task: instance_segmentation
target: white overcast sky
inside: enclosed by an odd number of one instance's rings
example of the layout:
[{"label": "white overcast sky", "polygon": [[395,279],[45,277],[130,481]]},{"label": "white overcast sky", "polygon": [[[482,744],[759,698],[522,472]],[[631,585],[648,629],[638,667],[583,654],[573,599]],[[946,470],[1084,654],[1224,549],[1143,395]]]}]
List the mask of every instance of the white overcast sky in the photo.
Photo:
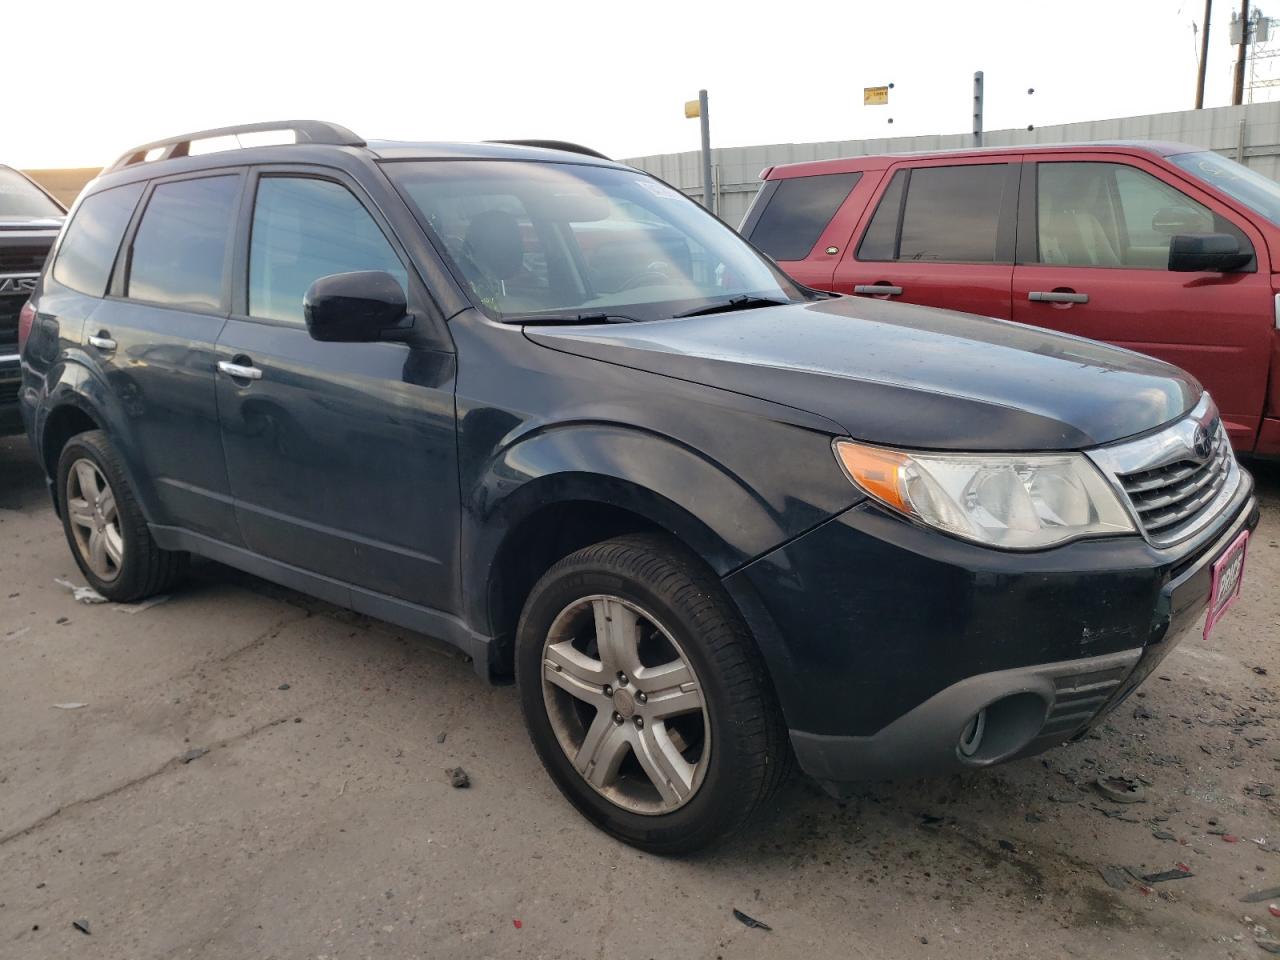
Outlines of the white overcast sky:
[{"label": "white overcast sky", "polygon": [[[988,130],[1191,108],[1197,59],[1193,27],[1203,16],[1203,0],[841,0],[833,4],[619,0],[450,0],[443,2],[216,0],[211,3],[68,0],[29,8],[32,18],[57,8],[56,22],[31,24],[11,58],[7,90],[35,87],[0,136],[0,162],[25,167],[100,166],[134,144],[199,129],[268,119],[317,118],[341,122],[367,138],[464,140],[535,137],[576,140],[618,158],[698,148],[698,121],[684,119],[682,104],[704,86],[710,91],[713,147],[967,131],[973,70],[985,70]],[[1226,35],[1234,0],[1215,0],[1206,105],[1229,103],[1232,49]],[[862,86],[894,82],[889,107],[863,107]]]}]

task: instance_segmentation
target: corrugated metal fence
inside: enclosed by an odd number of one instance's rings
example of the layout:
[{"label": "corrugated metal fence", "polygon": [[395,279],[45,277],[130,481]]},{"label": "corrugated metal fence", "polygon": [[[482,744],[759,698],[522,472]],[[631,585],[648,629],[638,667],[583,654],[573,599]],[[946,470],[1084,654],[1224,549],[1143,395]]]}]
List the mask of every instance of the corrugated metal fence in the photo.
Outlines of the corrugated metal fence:
[{"label": "corrugated metal fence", "polygon": [[[989,131],[984,134],[984,146],[999,146],[1124,139],[1175,141],[1209,148],[1242,162],[1273,179],[1280,179],[1280,101],[1048,126],[1029,131],[1024,129]],[[966,148],[973,144],[971,134],[941,135],[740,147],[713,149],[713,182],[719,216],[735,227],[740,221],[758,187],[758,174],[765,166],[857,155]],[[647,156],[624,161],[658,176],[700,201],[703,192],[699,151]]]}]

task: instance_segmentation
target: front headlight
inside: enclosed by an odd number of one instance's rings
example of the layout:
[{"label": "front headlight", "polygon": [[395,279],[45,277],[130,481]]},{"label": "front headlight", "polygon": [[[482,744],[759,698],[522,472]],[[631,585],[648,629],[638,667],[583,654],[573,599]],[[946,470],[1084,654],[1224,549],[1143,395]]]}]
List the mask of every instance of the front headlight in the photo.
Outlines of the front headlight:
[{"label": "front headlight", "polygon": [[1005,549],[1030,549],[1047,547],[1081,537],[1132,533],[1135,529],[1127,510],[1094,465],[1082,454],[961,454],[905,452],[838,439],[834,444],[835,454],[853,482],[879,502],[923,523],[976,542]]}]

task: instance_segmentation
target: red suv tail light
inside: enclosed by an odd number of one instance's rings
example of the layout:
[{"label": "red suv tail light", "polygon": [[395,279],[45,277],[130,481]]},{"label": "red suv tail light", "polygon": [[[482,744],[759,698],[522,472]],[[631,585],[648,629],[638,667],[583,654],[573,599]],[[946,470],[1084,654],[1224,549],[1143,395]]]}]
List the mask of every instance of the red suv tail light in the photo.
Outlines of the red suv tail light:
[{"label": "red suv tail light", "polygon": [[18,335],[19,353],[23,350],[33,325],[36,314],[36,310],[31,302],[27,301],[20,310],[18,321]]}]

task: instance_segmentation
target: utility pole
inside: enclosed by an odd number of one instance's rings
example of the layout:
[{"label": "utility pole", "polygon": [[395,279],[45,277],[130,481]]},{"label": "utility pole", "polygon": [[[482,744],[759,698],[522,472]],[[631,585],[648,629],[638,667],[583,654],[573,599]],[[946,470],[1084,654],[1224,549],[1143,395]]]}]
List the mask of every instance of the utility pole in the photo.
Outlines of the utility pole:
[{"label": "utility pole", "polygon": [[1202,32],[1200,56],[1197,79],[1195,110],[1203,109],[1209,41],[1212,0],[1205,0],[1205,8],[1202,26]]},{"label": "utility pole", "polygon": [[1245,76],[1245,68],[1250,37],[1249,20],[1249,0],[1241,0],[1241,11],[1240,18],[1241,30],[1240,39],[1237,50],[1237,59],[1235,67],[1232,104],[1241,105],[1243,101],[1243,95]]},{"label": "utility pole", "polygon": [[983,139],[983,71],[976,71],[973,76],[973,126],[974,146],[982,147]]},{"label": "utility pole", "polygon": [[[709,123],[708,92],[704,89],[699,91],[702,160],[704,189],[704,207],[715,214],[713,194],[711,150],[710,146]],[[1246,5],[1249,0],[1243,0]]]},{"label": "utility pole", "polygon": [[713,197],[712,168],[710,147],[708,97],[706,89],[699,91],[698,101],[686,101],[685,106],[685,118],[700,117],[704,207],[715,214]]}]

